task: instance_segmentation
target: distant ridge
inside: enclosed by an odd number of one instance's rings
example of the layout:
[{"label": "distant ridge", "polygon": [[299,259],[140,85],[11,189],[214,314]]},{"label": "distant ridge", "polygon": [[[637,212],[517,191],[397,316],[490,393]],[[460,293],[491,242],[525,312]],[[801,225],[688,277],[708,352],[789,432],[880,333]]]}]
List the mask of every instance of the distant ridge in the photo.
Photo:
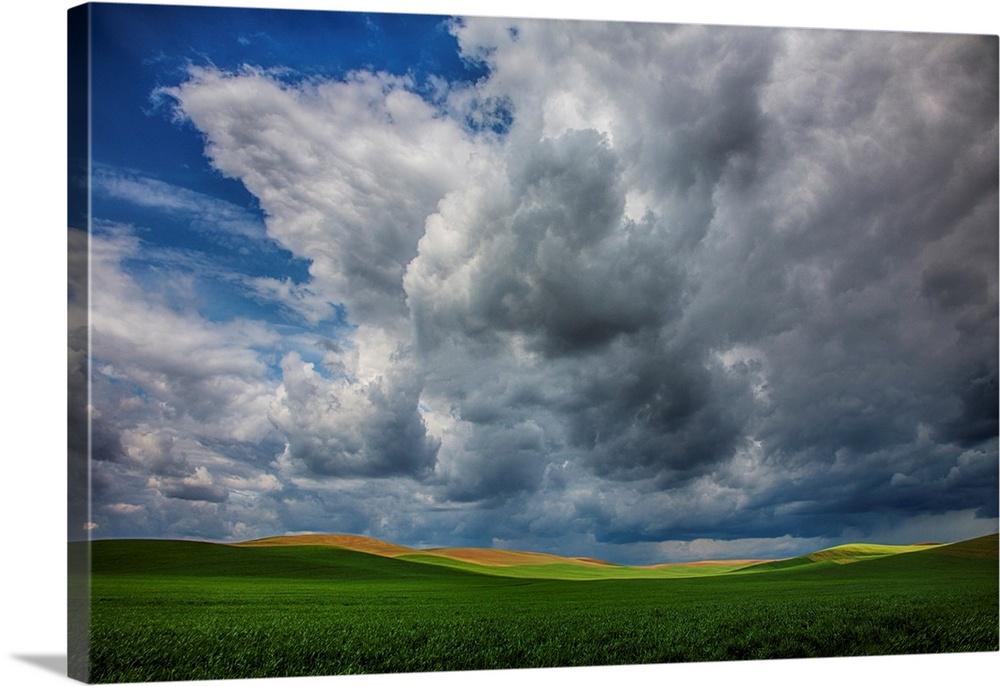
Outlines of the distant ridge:
[{"label": "distant ridge", "polygon": [[1000,558],[1000,535],[995,533],[955,543],[938,546],[934,553],[961,557],[991,558]]},{"label": "distant ridge", "polygon": [[[629,569],[617,564],[590,557],[567,557],[546,553],[502,549],[447,547],[420,549],[396,544],[365,536],[346,534],[299,534],[268,537],[230,544],[239,547],[328,546],[393,558],[419,556],[496,568],[554,565],[567,565],[579,569],[610,568]],[[762,571],[825,563],[848,564],[895,555],[926,551],[949,556],[986,558],[998,556],[998,533],[949,544],[923,543],[907,545],[851,544],[836,546],[798,557],[776,560],[758,559],[710,560],[637,566],[630,569],[666,570],[673,568],[741,567],[748,571]]]},{"label": "distant ridge", "polygon": [[300,545],[319,546],[331,546],[389,557],[393,557],[421,552],[415,549],[364,536],[347,534],[300,534],[269,537],[232,544],[243,547],[302,546]]},{"label": "distant ridge", "polygon": [[678,567],[715,567],[748,566],[772,562],[774,560],[768,559],[715,559],[711,560],[705,560],[674,563],[663,563],[646,566],[655,569]]},{"label": "distant ridge", "polygon": [[[563,564],[581,568],[623,568],[619,564],[591,557],[580,556],[570,557],[538,552],[487,548],[461,547],[412,548],[365,536],[349,534],[294,534],[269,537],[231,544],[240,547],[311,546],[329,546],[388,557],[400,557],[418,555],[469,563],[489,567],[512,567],[554,565]],[[735,567],[771,562],[765,559],[741,559],[737,560],[714,560],[634,566],[633,568],[654,570],[676,568],[721,567]]]},{"label": "distant ridge", "polygon": [[488,566],[514,566],[558,564],[562,563],[584,566],[617,566],[612,563],[593,558],[579,557],[566,557],[545,553],[500,549],[478,548],[440,548],[416,549],[365,536],[346,534],[299,534],[269,537],[231,544],[240,547],[309,546],[330,546],[388,557],[397,557],[416,554],[433,556]]},{"label": "distant ridge", "polygon": [[419,552],[426,555],[433,555],[489,566],[541,565],[563,563],[576,564],[588,566],[617,566],[612,563],[592,558],[566,557],[544,553],[498,549],[476,548],[431,548]]}]

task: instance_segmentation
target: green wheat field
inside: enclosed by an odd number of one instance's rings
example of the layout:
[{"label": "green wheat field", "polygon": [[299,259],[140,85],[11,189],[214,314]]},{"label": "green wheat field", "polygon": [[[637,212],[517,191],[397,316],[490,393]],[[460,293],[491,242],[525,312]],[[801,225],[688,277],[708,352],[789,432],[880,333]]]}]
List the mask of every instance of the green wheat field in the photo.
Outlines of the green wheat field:
[{"label": "green wheat field", "polygon": [[160,540],[109,540],[70,544],[72,554],[91,554],[89,680],[98,683],[623,664],[984,651],[998,651],[998,537],[994,535],[948,545],[895,546],[845,545],[797,558],[775,562],[624,567],[593,560],[467,549],[419,551],[359,537],[286,537],[236,545]]}]

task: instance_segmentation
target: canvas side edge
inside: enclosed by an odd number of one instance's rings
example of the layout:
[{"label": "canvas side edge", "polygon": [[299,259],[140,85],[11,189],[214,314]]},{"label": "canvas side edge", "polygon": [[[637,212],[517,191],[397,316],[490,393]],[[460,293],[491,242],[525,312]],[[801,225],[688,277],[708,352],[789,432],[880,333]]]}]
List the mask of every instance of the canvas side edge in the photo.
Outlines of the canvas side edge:
[{"label": "canvas side edge", "polygon": [[90,679],[90,547],[89,543],[90,501],[90,427],[89,406],[90,370],[89,330],[90,160],[90,78],[91,60],[90,27],[91,5],[81,5],[67,10],[67,224],[68,228],[67,275],[67,402],[67,538],[67,676],[88,683]]}]

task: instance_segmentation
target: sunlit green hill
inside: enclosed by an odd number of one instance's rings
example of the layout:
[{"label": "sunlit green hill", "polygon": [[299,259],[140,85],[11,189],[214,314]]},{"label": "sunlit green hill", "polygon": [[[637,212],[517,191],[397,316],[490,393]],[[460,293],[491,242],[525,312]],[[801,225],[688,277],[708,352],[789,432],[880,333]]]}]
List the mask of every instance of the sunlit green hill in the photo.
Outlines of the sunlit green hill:
[{"label": "sunlit green hill", "polygon": [[851,578],[856,573],[922,572],[946,574],[956,566],[956,559],[968,561],[956,567],[963,569],[989,569],[996,567],[998,556],[998,534],[990,535],[951,544],[925,544],[905,546],[862,544],[851,544],[834,547],[798,557],[753,565],[737,571],[744,573],[791,572],[810,573],[831,568],[843,568],[839,575],[843,578]]},{"label": "sunlit green hill", "polygon": [[806,556],[810,560],[816,562],[823,562],[828,561],[840,564],[845,564],[892,555],[919,551],[935,547],[935,544],[905,545],[859,544],[846,544],[821,550]]},{"label": "sunlit green hill", "polygon": [[748,567],[746,571],[760,572],[813,566],[817,564],[834,564],[841,565],[876,559],[888,556],[929,550],[939,546],[935,544],[901,545],[866,544],[844,544],[796,557],[762,563]]}]

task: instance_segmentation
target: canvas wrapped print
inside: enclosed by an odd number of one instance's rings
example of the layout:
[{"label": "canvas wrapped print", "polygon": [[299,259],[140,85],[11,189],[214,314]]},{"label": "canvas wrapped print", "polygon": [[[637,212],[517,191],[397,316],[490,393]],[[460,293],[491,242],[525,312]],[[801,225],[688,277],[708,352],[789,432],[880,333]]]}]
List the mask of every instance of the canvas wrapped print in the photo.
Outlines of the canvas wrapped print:
[{"label": "canvas wrapped print", "polygon": [[998,38],[990,35],[96,3],[68,10],[69,142],[69,674],[93,683],[741,661],[787,658],[996,652],[998,644]]}]

